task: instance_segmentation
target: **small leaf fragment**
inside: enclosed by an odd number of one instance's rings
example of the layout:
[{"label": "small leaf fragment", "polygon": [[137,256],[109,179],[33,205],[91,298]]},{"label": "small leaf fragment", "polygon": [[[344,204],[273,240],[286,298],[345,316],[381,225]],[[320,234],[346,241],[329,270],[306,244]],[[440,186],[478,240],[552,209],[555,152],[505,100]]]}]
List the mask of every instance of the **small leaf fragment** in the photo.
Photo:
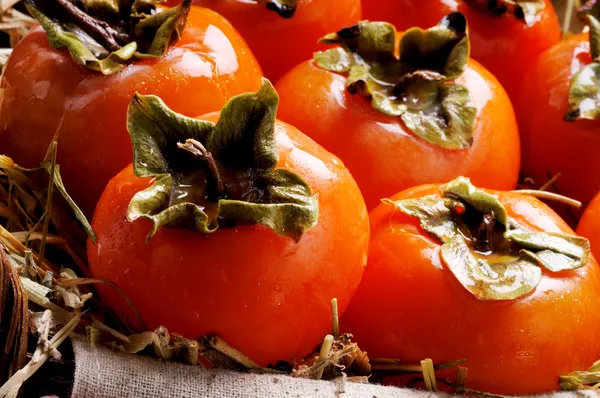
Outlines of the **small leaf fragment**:
[{"label": "small leaf fragment", "polygon": [[466,69],[470,53],[470,48],[467,30],[467,20],[461,13],[455,12],[446,16],[438,25],[426,30],[417,27],[409,29],[404,33],[400,42],[400,60],[412,71],[426,70],[437,72],[443,81],[453,80],[460,76]]},{"label": "small leaf fragment", "polygon": [[314,55],[315,62],[320,68],[329,70],[333,72],[342,74],[350,72],[351,68],[355,63],[355,59],[345,50],[341,48],[335,48],[324,51],[316,52]]},{"label": "small leaf fragment", "polygon": [[153,344],[155,338],[155,334],[151,331],[147,331],[142,333],[129,335],[128,337],[130,341],[128,343],[124,343],[123,345],[125,352],[135,354],[133,353],[138,353]]},{"label": "small leaf fragment", "polygon": [[257,182],[257,186],[264,191],[264,203],[257,204],[240,201],[220,200],[219,205],[219,214],[224,225],[264,225],[280,235],[286,236],[298,242],[304,232],[316,226],[318,219],[318,196],[311,196],[310,189],[304,180],[296,174],[284,169],[277,169],[263,175]]},{"label": "small leaf fragment", "polygon": [[569,89],[568,99],[569,105],[565,118],[566,121],[572,121],[582,119],[597,120],[600,116],[600,63],[592,63],[585,66],[573,76]]},{"label": "small leaf fragment", "polygon": [[144,54],[155,57],[160,57],[166,52],[171,42],[180,39],[188,16],[191,4],[191,0],[184,0],[181,4],[163,11],[142,17],[135,27],[135,32],[138,37],[152,37],[151,44]]},{"label": "small leaf fragment", "polygon": [[276,114],[279,97],[271,83],[265,79],[261,88],[257,93],[250,93],[242,94],[232,98],[222,109],[220,118],[213,132],[206,137],[206,149],[222,162],[226,163],[231,167],[238,169],[246,169],[251,168],[258,173],[272,169],[277,165],[279,154],[275,139],[275,127]]},{"label": "small leaf fragment", "polygon": [[153,221],[153,226],[147,236],[147,240],[151,239],[161,227],[172,228],[182,228],[194,230],[205,234],[209,234],[215,232],[217,228],[216,219],[210,220],[203,207],[187,202],[170,205],[170,201],[173,190],[173,180],[171,175],[164,175],[148,188],[135,194],[131,201],[126,213],[126,217],[128,221],[132,222],[140,218],[145,218]]},{"label": "small leaf fragment", "polygon": [[435,197],[436,196],[430,196],[419,199],[407,199],[394,202],[387,200],[383,202],[392,204],[405,214],[418,218],[421,226],[425,231],[435,236],[442,242],[448,242],[459,231],[453,216],[457,208],[465,209],[463,204],[452,199]]},{"label": "small leaf fragment", "polygon": [[473,144],[473,129],[477,112],[468,89],[461,85],[447,85],[435,86],[428,92],[435,95],[428,101],[421,101],[419,107],[408,107],[402,115],[402,119],[408,128],[421,138],[430,143],[446,149],[467,149]]},{"label": "small leaf fragment", "polygon": [[493,213],[496,220],[505,226],[509,224],[508,216],[504,207],[497,197],[482,190],[475,187],[468,178],[462,177],[458,177],[445,185],[443,192],[444,196],[454,197],[463,201],[474,207],[477,210],[484,214]]},{"label": "small leaf fragment", "polygon": [[594,120],[600,119],[600,3],[596,1],[590,1],[578,10],[578,15],[580,20],[590,28],[589,36],[590,50],[593,62],[584,66],[574,74],[571,80],[568,95],[568,107],[564,119],[566,121],[576,121],[581,119]]},{"label": "small leaf fragment", "polygon": [[448,242],[441,245],[441,258],[461,284],[465,288],[479,300],[513,300],[529,293],[541,282],[542,276],[541,268],[526,260],[511,257],[492,263],[474,255],[471,249],[461,235],[457,234]]},{"label": "small leaf fragment", "polygon": [[143,95],[136,93],[128,108],[127,119],[127,126],[133,146],[133,165],[135,174],[141,177],[154,176],[170,172],[171,162],[176,162],[178,158],[182,158],[181,153],[172,142],[183,142],[187,139],[194,139],[200,141],[204,141],[209,132],[214,129],[214,123],[187,117],[173,111],[158,97],[151,95]]},{"label": "small leaf fragment", "polygon": [[73,212],[75,216],[82,226],[93,243],[95,243],[97,238],[89,222],[86,217],[68,193],[62,180],[59,164],[55,164],[54,173],[50,173],[52,167],[51,163],[45,162],[40,165],[49,175],[53,175],[54,185]]},{"label": "small leaf fragment", "polygon": [[505,237],[519,243],[523,247],[532,250],[523,250],[523,253],[547,269],[553,272],[557,272],[576,269],[585,266],[588,260],[588,254],[590,250],[590,244],[588,239],[578,236],[558,233],[530,232],[522,230],[510,230],[505,233]]}]

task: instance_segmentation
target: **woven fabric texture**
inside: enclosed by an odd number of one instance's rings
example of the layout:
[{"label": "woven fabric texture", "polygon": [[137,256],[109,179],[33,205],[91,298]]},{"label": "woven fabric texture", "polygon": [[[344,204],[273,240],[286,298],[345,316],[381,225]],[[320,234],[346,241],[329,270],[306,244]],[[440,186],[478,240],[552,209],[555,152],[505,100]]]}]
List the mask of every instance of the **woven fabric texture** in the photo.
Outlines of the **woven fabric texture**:
[{"label": "woven fabric texture", "polygon": [[[72,338],[75,355],[75,377],[72,398],[100,398],[175,397],[246,398],[419,398],[432,397],[432,393],[397,388],[340,381],[331,382],[300,379],[277,375],[260,375],[218,370],[209,370],[180,364],[166,363],[154,359],[119,353],[100,347],[93,347],[80,338]],[[547,394],[539,397],[563,398],[582,397],[599,397],[600,395],[591,392]]]}]

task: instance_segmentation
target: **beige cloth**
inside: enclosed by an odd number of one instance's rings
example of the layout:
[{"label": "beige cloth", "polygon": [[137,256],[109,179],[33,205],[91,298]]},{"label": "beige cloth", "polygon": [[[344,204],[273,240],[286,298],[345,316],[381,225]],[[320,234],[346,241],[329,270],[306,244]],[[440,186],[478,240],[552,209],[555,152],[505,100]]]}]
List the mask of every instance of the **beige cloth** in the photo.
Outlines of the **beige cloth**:
[{"label": "beige cloth", "polygon": [[[259,375],[219,370],[209,370],[180,364],[166,363],[157,360],[113,352],[104,348],[91,346],[80,338],[72,338],[75,355],[75,375],[72,398],[100,398],[175,397],[246,398],[420,398],[432,397],[432,393],[397,388],[347,382],[333,382],[308,380],[276,375]],[[600,394],[589,392],[579,393],[560,393],[545,395],[544,397],[560,398],[583,397],[600,397]]]}]

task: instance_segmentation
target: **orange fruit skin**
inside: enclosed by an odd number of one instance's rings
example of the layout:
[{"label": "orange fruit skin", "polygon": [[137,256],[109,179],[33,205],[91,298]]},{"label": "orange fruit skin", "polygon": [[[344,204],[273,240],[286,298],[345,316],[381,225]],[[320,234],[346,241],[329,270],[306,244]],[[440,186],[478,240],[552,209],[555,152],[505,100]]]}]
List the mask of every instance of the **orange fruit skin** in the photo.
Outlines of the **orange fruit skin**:
[{"label": "orange fruit skin", "polygon": [[521,131],[523,175],[534,179],[539,186],[558,173],[562,173],[555,186],[558,193],[588,203],[600,189],[600,159],[597,155],[597,150],[600,146],[600,120],[580,120],[569,122],[562,120],[568,108],[568,94],[571,80],[574,74],[591,62],[587,35],[578,35],[560,43],[543,54],[533,66],[523,87],[522,95],[517,107]]},{"label": "orange fruit skin", "polygon": [[[440,243],[421,229],[417,218],[407,216],[390,205],[382,204],[370,213],[371,235],[368,264],[359,289],[341,321],[342,331],[354,334],[356,343],[372,357],[397,358],[406,363],[417,363],[428,357],[439,363],[467,359],[461,366],[468,367],[467,387],[480,391],[501,394],[527,394],[559,390],[558,377],[577,370],[585,370],[600,357],[600,341],[596,338],[600,325],[600,312],[596,311],[600,303],[600,272],[595,259],[590,255],[587,265],[576,270],[552,274],[544,269],[542,282],[528,295],[512,301],[480,301],[463,288],[440,258]],[[488,191],[496,195],[507,210],[509,217],[535,231],[574,233],[567,224],[547,206],[535,198],[515,193]],[[412,188],[393,196],[393,200],[421,197],[440,193],[440,186],[430,185]],[[439,377],[455,378],[454,371],[436,372]]]},{"label": "orange fruit skin", "polygon": [[582,216],[577,227],[577,233],[589,239],[592,250],[595,254],[600,254],[600,194],[597,194],[589,204]]},{"label": "orange fruit skin", "polygon": [[468,20],[471,45],[471,56],[478,61],[497,77],[508,93],[511,100],[516,101],[519,95],[524,76],[531,65],[541,53],[559,42],[561,37],[560,23],[550,0],[544,0],[545,7],[538,16],[534,24],[530,26],[510,16],[496,17],[469,5],[463,0],[365,0],[363,4],[363,15],[365,19],[387,21],[393,23],[398,30],[405,30],[414,26],[428,28],[435,25],[447,14],[458,11],[464,14]]},{"label": "orange fruit skin", "polygon": [[391,117],[374,110],[368,100],[357,95],[350,95],[346,89],[346,77],[318,68],[312,60],[299,65],[283,77],[275,86],[281,97],[278,118],[296,126],[328,150],[340,157],[352,173],[362,191],[369,209],[374,208],[381,199],[413,186],[428,183],[442,183],[461,175],[469,177],[477,186],[506,190],[514,188],[518,178],[520,159],[519,135],[513,108],[504,90],[494,77],[478,63],[471,60],[465,73],[456,81],[469,89],[478,110],[472,147],[464,150],[449,150],[427,143],[410,132],[399,117]]},{"label": "orange fruit skin", "polygon": [[[253,1],[241,0],[193,0],[193,4],[212,9],[227,18],[240,33],[246,41],[261,65],[266,77],[275,82],[284,74],[298,64],[312,58],[314,52],[323,49],[323,45],[317,44],[318,40],[327,34],[356,23],[361,19],[361,0],[297,0],[297,12],[289,19],[283,18],[276,13],[267,9],[264,5]],[[180,0],[170,0],[167,4],[176,5]]]},{"label": "orange fruit skin", "polygon": [[104,188],[110,179],[131,161],[132,148],[126,128],[126,110],[135,92],[158,95],[175,111],[190,116],[218,110],[234,95],[260,89],[262,75],[259,66],[243,40],[224,18],[207,9],[192,7],[181,39],[160,59],[136,61],[115,74],[107,76],[87,71],[76,65],[66,50],[57,50],[51,47],[42,28],[36,27],[17,45],[4,70],[1,83],[3,94],[0,110],[0,151],[24,167],[35,167],[41,162],[54,135],[58,131],[58,161],[66,188],[87,216],[91,215]]},{"label": "orange fruit skin", "polygon": [[[89,265],[94,277],[114,282],[131,298],[150,329],[163,325],[168,329],[189,338],[197,338],[215,332],[227,342],[263,366],[281,361],[300,360],[318,346],[331,327],[331,299],[337,297],[340,311],[345,310],[360,281],[365,266],[369,235],[368,214],[361,194],[349,172],[339,160],[290,125],[277,121],[276,130],[280,156],[278,168],[286,168],[296,172],[306,180],[319,202],[319,223],[304,234],[299,242],[280,236],[263,226],[249,226],[221,229],[210,235],[179,229],[162,229],[146,244],[146,236],[151,226],[149,220],[125,221],[125,212],[133,194],[151,185],[151,179],[136,178],[129,166],[110,181],[95,212],[92,224],[98,238],[97,245],[88,242]],[[112,289],[100,285],[99,292],[103,301],[116,310],[123,319],[132,320],[132,314],[124,300]]]}]

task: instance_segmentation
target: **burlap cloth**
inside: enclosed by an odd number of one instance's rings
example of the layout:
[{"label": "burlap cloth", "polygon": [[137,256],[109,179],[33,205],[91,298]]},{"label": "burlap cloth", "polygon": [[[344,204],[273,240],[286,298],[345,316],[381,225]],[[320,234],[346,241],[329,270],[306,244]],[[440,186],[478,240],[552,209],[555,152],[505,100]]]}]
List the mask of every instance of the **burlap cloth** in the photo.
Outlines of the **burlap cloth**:
[{"label": "burlap cloth", "polygon": [[[231,398],[419,398],[435,395],[427,392],[364,384],[358,384],[345,381],[333,382],[308,380],[276,375],[258,375],[219,370],[209,370],[180,364],[166,363],[157,360],[114,352],[105,348],[91,346],[80,338],[72,338],[75,355],[75,374],[72,398],[117,397],[129,398],[138,397],[198,397]],[[587,391],[579,393],[559,393],[544,395],[540,397],[564,398],[571,397],[599,397],[599,394]]]}]

